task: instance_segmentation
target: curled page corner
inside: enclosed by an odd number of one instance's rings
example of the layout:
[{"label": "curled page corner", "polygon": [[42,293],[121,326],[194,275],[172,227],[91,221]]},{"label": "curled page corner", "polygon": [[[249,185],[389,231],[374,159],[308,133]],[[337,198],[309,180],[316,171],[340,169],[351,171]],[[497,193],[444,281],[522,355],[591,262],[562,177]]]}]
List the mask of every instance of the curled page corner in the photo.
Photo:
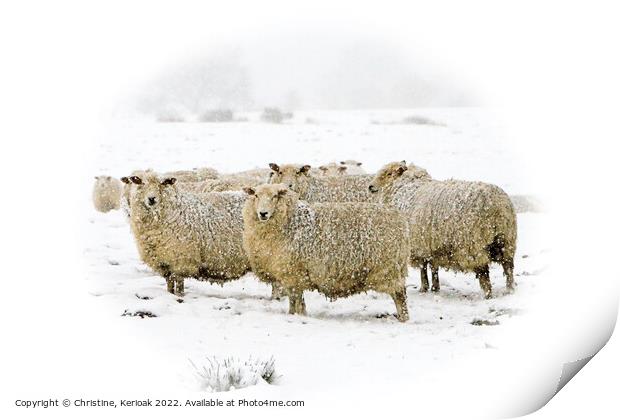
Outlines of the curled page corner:
[{"label": "curled page corner", "polygon": [[558,382],[556,390],[553,396],[555,396],[575,375],[597,354],[595,353],[588,357],[571,362],[564,363],[559,381]]}]

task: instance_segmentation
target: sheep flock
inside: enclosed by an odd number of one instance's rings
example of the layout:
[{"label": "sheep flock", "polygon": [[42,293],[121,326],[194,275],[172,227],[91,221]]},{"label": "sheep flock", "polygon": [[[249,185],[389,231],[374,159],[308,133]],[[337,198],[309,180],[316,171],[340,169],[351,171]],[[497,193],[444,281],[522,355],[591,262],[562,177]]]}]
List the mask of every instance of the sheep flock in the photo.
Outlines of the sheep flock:
[{"label": "sheep flock", "polygon": [[125,213],[141,259],[152,270],[166,280],[168,293],[184,295],[186,278],[220,284],[237,279],[249,272],[272,287],[272,299],[288,299],[290,314],[306,315],[304,292],[314,290],[333,300],[372,290],[390,296],[394,302],[397,320],[404,322],[409,319],[405,281],[409,265],[420,270],[420,293],[440,291],[439,269],[470,273],[478,279],[484,299],[493,297],[489,271],[494,262],[502,268],[508,293],[514,291],[514,261],[517,239],[517,221],[514,201],[498,186],[482,182],[434,179],[425,169],[405,161],[387,163],[375,173],[366,173],[360,161],[344,160],[324,164],[314,168],[307,164],[269,163],[266,167],[225,174],[208,167],[159,173],[150,169],[136,170],[118,179],[107,175],[97,175],[92,195],[95,210],[102,212],[121,209]]}]

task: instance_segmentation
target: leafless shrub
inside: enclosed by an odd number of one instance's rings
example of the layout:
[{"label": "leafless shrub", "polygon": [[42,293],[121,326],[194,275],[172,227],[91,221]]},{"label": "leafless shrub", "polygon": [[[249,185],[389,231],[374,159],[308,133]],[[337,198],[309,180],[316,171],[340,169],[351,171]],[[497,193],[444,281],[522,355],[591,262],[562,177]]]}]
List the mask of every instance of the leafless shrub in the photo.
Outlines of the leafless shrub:
[{"label": "leafless shrub", "polygon": [[250,358],[244,361],[233,357],[225,358],[224,359],[214,357],[206,359],[208,364],[201,367],[196,366],[190,359],[191,366],[192,364],[200,381],[202,388],[210,392],[223,392],[255,385],[260,381],[264,381],[269,384],[275,384],[280,376],[276,374],[275,367],[275,359],[272,357],[265,360]]},{"label": "leafless shrub", "polygon": [[374,125],[421,125],[442,127],[446,127],[446,123],[439,122],[423,116],[416,115],[412,115],[406,117],[399,121],[382,121],[374,119],[369,122]]},{"label": "leafless shrub", "polygon": [[274,123],[278,124],[283,122],[284,120],[293,118],[293,112],[283,112],[278,108],[273,107],[273,108],[266,107],[260,117],[262,121],[267,122]]},{"label": "leafless shrub", "polygon": [[168,110],[170,111],[166,111],[160,112],[157,116],[157,121],[159,122],[170,123],[178,123],[185,122],[185,119],[178,112]]},{"label": "leafless shrub", "polygon": [[204,122],[232,122],[234,118],[234,114],[232,110],[228,109],[215,109],[213,110],[209,110],[204,113],[199,117],[199,121]]},{"label": "leafless shrub", "polygon": [[426,125],[433,126],[445,126],[445,124],[440,122],[435,121],[429,118],[423,116],[419,116],[413,115],[411,116],[404,117],[401,123],[406,124]]}]

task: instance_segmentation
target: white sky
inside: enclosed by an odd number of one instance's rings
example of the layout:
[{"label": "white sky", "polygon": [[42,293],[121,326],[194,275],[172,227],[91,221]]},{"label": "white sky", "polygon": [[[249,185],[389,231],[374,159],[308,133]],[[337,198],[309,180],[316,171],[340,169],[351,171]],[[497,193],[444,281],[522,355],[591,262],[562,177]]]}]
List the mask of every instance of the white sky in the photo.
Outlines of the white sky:
[{"label": "white sky", "polygon": [[266,106],[276,106],[288,109],[322,109],[405,108],[414,107],[479,105],[470,90],[452,74],[438,70],[432,63],[432,58],[396,44],[373,38],[372,34],[351,35],[338,31],[297,30],[266,33],[247,40],[223,43],[218,47],[200,51],[186,62],[171,66],[152,82],[139,97],[140,107],[149,112],[178,107],[194,113],[220,107],[239,109],[261,109]]}]

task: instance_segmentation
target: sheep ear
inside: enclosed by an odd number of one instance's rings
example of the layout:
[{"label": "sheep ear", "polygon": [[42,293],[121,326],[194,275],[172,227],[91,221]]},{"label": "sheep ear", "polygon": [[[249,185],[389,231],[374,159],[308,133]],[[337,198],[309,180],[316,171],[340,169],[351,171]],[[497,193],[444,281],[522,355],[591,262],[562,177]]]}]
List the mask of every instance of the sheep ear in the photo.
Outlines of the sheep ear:
[{"label": "sheep ear", "polygon": [[174,185],[177,180],[176,178],[172,177],[168,178],[166,178],[162,181],[161,182],[162,185]]},{"label": "sheep ear", "polygon": [[338,171],[342,173],[346,171],[347,169],[347,167],[345,166],[339,166],[338,169]]},{"label": "sheep ear", "polygon": [[279,167],[276,163],[269,163],[269,165],[270,169],[271,169],[276,172],[279,172],[280,168]]},{"label": "sheep ear", "polygon": [[341,166],[342,165],[345,165],[347,163],[344,161],[340,161]]},{"label": "sheep ear", "polygon": [[306,173],[311,169],[311,166],[309,165],[305,165],[301,167],[300,167],[298,171],[299,174]]},{"label": "sheep ear", "polygon": [[397,168],[396,172],[399,176],[403,174],[408,168],[405,166],[399,166],[401,167]]},{"label": "sheep ear", "polygon": [[142,181],[140,177],[136,176],[132,176],[128,179],[130,179],[132,183],[139,185],[142,184]]},{"label": "sheep ear", "polygon": [[356,166],[361,166],[362,164],[362,162],[358,162],[357,161]]},{"label": "sheep ear", "polygon": [[120,178],[121,182],[125,183],[126,184],[130,184],[131,182],[128,177],[125,176]]},{"label": "sheep ear", "polygon": [[243,191],[248,195],[255,195],[255,190],[251,187],[243,187]]},{"label": "sheep ear", "polygon": [[282,197],[286,195],[289,191],[287,188],[281,188],[283,189],[279,189],[277,193],[278,197]]},{"label": "sheep ear", "polygon": [[97,176],[93,177],[97,180],[99,179],[99,176]]},{"label": "sheep ear", "polygon": [[325,166],[321,166],[317,169],[319,169],[324,172],[328,170],[329,169]]}]

